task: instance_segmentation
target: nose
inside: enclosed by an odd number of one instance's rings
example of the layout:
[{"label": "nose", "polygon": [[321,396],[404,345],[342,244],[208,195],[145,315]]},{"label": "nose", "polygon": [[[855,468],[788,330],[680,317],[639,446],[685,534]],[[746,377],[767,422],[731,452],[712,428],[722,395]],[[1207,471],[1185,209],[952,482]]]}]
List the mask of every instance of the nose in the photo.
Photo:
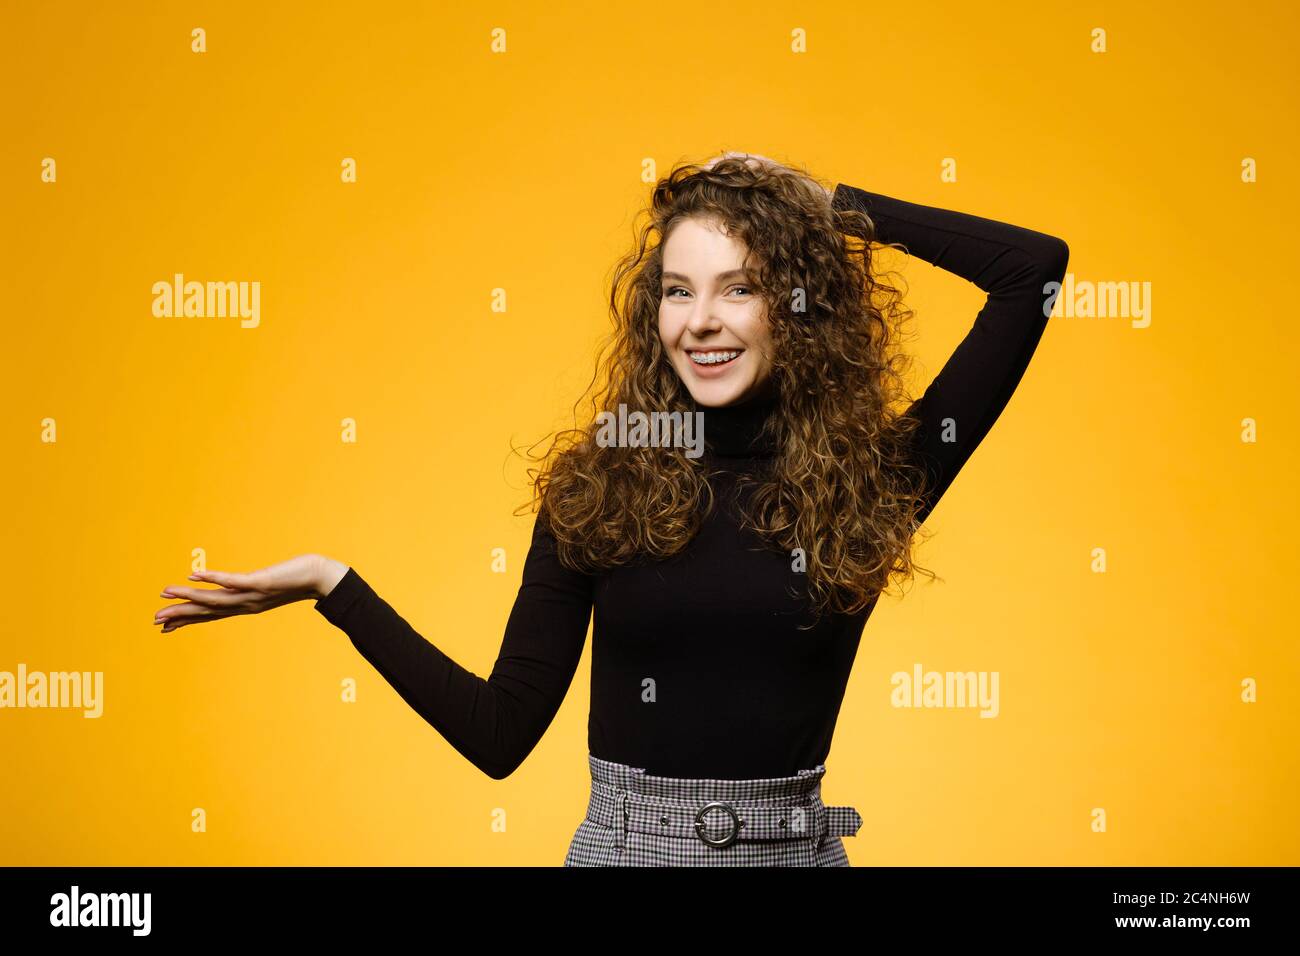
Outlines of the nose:
[{"label": "nose", "polygon": [[698,304],[691,314],[687,323],[687,327],[694,337],[703,337],[706,333],[716,331],[722,327],[721,321],[713,309],[712,300],[702,296]]}]

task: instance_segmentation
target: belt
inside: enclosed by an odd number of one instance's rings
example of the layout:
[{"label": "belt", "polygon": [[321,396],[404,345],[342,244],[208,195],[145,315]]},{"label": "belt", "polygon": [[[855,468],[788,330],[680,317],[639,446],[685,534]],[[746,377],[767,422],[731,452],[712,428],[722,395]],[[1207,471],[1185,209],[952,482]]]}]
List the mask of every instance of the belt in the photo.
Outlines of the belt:
[{"label": "belt", "polygon": [[725,847],[738,840],[761,840],[813,838],[819,847],[825,836],[854,836],[863,823],[860,813],[851,806],[826,806],[816,794],[811,795],[806,804],[779,806],[755,806],[720,800],[686,801],[660,798],[619,788],[606,788],[607,799],[590,801],[586,817],[593,822],[616,830],[620,847],[628,831],[678,838],[697,837],[710,846]]}]

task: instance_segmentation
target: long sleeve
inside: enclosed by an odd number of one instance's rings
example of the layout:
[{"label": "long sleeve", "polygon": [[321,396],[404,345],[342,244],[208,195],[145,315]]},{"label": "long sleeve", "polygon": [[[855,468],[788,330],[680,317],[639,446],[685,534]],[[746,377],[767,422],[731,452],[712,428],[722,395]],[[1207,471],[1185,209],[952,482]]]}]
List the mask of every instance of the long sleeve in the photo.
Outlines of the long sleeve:
[{"label": "long sleeve", "polygon": [[562,567],[555,554],[554,542],[538,517],[518,591],[493,670],[486,680],[465,669],[420,635],[351,568],[328,595],[314,604],[319,613],[347,634],[356,648],[416,711],[460,753],[490,777],[500,780],[510,775],[534,749],[555,716],[569,688],[585,644],[592,604],[592,577]]},{"label": "long sleeve", "polygon": [[1068,244],[1056,236],[973,215],[903,201],[840,183],[835,189],[833,202],[836,209],[855,208],[866,213],[875,223],[878,243],[900,243],[907,253],[972,282],[988,295],[971,328],[924,393],[907,412],[920,420],[914,443],[916,458],[929,472],[932,487],[917,523],[928,516],[1000,415],[1020,381],[1042,335],[1069,258]]}]

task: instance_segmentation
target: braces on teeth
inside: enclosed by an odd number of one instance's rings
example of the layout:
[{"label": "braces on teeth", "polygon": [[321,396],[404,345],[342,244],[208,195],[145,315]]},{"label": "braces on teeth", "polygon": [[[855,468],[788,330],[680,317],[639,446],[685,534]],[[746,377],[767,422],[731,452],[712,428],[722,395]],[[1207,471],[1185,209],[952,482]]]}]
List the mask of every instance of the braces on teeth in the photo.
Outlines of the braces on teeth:
[{"label": "braces on teeth", "polygon": [[728,352],[688,353],[692,361],[698,364],[719,364],[733,359],[739,355],[741,351],[732,351]]}]

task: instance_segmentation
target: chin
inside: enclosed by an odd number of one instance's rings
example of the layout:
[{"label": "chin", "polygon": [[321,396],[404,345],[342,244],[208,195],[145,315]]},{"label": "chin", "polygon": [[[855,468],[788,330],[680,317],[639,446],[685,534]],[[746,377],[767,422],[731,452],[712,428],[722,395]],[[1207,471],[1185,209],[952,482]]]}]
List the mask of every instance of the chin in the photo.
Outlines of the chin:
[{"label": "chin", "polygon": [[740,401],[750,393],[750,383],[701,383],[697,382],[688,384],[688,390],[699,405],[710,407],[722,407]]}]

